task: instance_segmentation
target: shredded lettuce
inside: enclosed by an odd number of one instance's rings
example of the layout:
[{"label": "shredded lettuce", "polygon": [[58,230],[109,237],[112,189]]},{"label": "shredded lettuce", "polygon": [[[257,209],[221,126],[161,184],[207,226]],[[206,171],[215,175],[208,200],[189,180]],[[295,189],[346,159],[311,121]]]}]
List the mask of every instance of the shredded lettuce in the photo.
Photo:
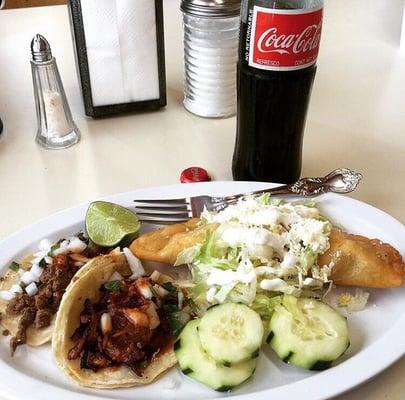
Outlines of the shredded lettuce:
[{"label": "shredded lettuce", "polygon": [[[281,302],[280,292],[272,282],[281,281],[286,289],[284,292],[292,294],[297,297],[318,296],[323,289],[323,284],[330,284],[330,266],[317,266],[318,255],[327,249],[331,226],[328,220],[322,217],[316,207],[316,201],[299,201],[291,203],[264,194],[260,196],[248,196],[218,213],[203,211],[203,223],[217,222],[220,226],[213,232],[209,232],[202,244],[186,250],[179,255],[176,264],[188,264],[192,274],[192,286],[188,291],[201,313],[212,304],[228,302],[242,303],[250,306],[260,314],[266,327],[266,321],[269,321],[275,308],[280,306]],[[319,280],[319,285],[310,284]]]},{"label": "shredded lettuce", "polygon": [[291,202],[291,204],[296,205],[301,205],[310,208],[315,208],[318,202],[319,201],[315,198],[316,199],[306,199],[298,200]]},{"label": "shredded lettuce", "polygon": [[270,319],[273,314],[275,307],[282,302],[282,295],[272,294],[257,294],[251,306],[251,308],[255,311],[264,319]]},{"label": "shredded lettuce", "polygon": [[274,205],[276,206],[287,203],[286,202],[286,201],[282,199],[272,197],[270,193],[264,193],[257,197],[256,196],[256,200],[259,204],[266,205]]},{"label": "shredded lettuce", "polygon": [[195,259],[201,250],[201,245],[196,245],[189,248],[187,248],[180,252],[178,256],[174,265],[175,266],[177,266],[187,264],[191,264]]}]

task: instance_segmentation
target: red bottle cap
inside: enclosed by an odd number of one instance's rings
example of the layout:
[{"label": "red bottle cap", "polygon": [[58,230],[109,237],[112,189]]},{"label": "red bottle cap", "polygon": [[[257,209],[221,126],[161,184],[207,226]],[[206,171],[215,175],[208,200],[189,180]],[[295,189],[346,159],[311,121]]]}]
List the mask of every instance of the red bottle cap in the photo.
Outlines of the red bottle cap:
[{"label": "red bottle cap", "polygon": [[206,170],[202,168],[198,167],[191,167],[182,171],[180,178],[181,183],[187,183],[200,182],[211,181],[211,179]]}]

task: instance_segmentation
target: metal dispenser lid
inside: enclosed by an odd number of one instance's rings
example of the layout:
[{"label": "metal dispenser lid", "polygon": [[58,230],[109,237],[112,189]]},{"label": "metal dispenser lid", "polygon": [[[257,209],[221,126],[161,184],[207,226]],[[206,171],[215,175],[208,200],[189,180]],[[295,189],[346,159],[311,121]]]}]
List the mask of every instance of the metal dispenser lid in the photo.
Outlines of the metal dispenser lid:
[{"label": "metal dispenser lid", "polygon": [[236,16],[240,14],[240,10],[241,0],[182,0],[181,5],[181,10],[186,13],[192,15],[199,17],[229,17]]},{"label": "metal dispenser lid", "polygon": [[52,59],[52,54],[50,45],[46,38],[39,34],[36,34],[33,38],[31,42],[31,46],[32,60],[39,63],[44,62],[51,61]]}]

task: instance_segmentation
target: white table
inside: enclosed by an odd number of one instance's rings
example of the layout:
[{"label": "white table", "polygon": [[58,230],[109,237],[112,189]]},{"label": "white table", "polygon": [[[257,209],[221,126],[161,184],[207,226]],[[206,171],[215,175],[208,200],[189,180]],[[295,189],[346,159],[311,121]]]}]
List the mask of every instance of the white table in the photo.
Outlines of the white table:
[{"label": "white table", "polygon": [[[235,132],[235,119],[215,120],[201,119],[185,111],[182,106],[182,40],[181,17],[176,0],[165,0],[165,21],[168,107],[159,112],[128,115],[102,120],[85,119],[76,74],[66,8],[62,6],[30,9],[0,11],[0,114],[5,126],[5,132],[0,139],[0,238],[53,212],[110,194],[148,186],[176,183],[182,170],[191,165],[204,166],[216,180],[229,180]],[[380,0],[328,0],[319,67],[308,118],[305,140],[303,176],[323,174],[339,166],[346,166],[363,172],[365,177],[361,186],[353,196],[376,206],[405,222],[405,59],[398,54],[403,1],[391,0],[389,7]],[[36,122],[31,83],[29,44],[32,37],[37,31],[49,39],[58,62],[74,117],[83,134],[80,144],[64,151],[47,151],[34,144]],[[405,358],[370,382],[339,399],[395,400],[405,398]]]}]

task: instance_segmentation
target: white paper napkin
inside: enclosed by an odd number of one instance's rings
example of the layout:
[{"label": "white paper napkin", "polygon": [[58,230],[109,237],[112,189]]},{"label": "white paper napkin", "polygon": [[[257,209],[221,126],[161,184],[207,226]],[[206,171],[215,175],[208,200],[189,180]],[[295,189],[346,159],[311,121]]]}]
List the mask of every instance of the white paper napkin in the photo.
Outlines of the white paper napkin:
[{"label": "white paper napkin", "polygon": [[82,0],[81,3],[88,59],[93,101],[94,106],[100,106],[132,102],[159,98],[159,89],[155,8],[155,1],[149,0]]},{"label": "white paper napkin", "polygon": [[151,99],[155,99],[159,97],[158,65],[157,55],[156,24],[155,2],[151,0],[116,0],[118,28],[120,45],[124,87],[125,92],[132,101],[139,101]]}]

